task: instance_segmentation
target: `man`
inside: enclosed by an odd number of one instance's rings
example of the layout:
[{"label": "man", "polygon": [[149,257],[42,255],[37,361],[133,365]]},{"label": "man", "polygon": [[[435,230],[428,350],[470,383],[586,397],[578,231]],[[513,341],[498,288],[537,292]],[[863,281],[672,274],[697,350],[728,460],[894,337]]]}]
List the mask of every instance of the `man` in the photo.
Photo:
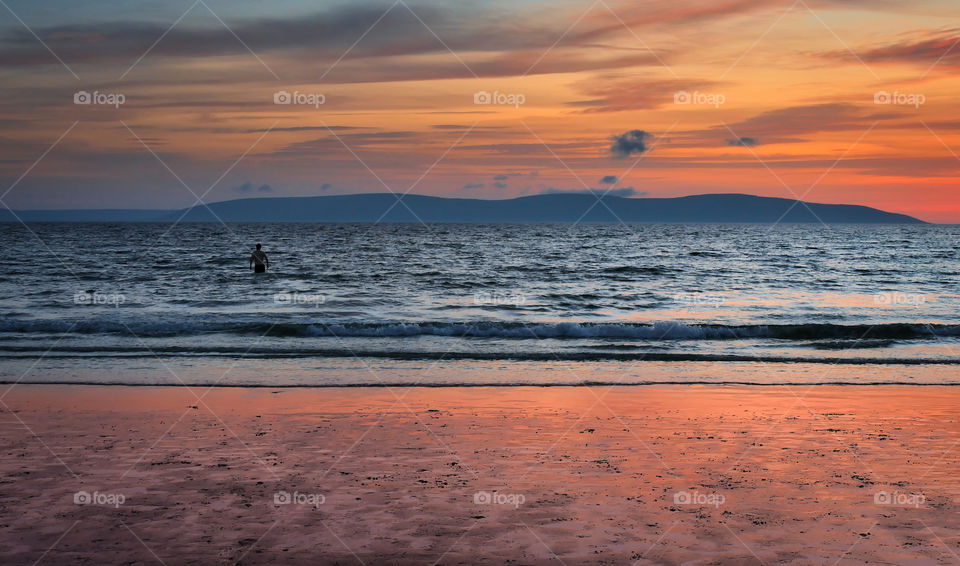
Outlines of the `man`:
[{"label": "man", "polygon": [[256,243],[256,249],[252,253],[249,260],[250,267],[253,268],[255,273],[264,273],[269,265],[269,260],[266,254],[262,251],[262,247],[261,243]]}]

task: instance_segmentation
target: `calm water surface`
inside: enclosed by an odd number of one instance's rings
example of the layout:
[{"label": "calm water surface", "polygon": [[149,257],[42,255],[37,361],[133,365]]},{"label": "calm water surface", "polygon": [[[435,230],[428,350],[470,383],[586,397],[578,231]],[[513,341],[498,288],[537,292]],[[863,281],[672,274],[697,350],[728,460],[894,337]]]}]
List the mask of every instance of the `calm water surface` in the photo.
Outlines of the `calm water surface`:
[{"label": "calm water surface", "polygon": [[[827,382],[960,383],[959,226],[767,225],[419,225],[191,224],[39,224],[28,227],[3,223],[0,230],[10,253],[0,279],[0,380],[142,383],[206,383],[267,385],[645,382]],[[253,275],[246,266],[254,242],[262,241],[272,264],[267,275]]]}]

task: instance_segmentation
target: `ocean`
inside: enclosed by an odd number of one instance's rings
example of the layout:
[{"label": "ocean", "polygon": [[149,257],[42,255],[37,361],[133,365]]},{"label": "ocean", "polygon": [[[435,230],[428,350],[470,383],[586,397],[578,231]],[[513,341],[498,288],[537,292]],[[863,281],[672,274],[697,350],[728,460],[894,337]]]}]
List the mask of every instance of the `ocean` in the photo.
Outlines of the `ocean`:
[{"label": "ocean", "polygon": [[[0,381],[11,383],[115,383],[128,385],[375,386],[524,385],[694,383],[818,384],[823,383],[960,384],[960,323],[958,281],[960,226],[930,225],[427,224],[81,224],[29,224],[0,224],[8,255],[0,279]],[[261,241],[272,265],[267,274],[255,275],[247,267],[251,249]]]}]

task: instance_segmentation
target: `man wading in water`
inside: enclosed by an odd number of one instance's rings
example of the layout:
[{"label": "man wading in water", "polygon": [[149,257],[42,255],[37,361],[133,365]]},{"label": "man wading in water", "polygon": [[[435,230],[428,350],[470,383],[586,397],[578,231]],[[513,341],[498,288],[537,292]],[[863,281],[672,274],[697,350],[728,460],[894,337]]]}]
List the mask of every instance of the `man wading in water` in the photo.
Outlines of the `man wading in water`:
[{"label": "man wading in water", "polygon": [[257,242],[256,249],[252,253],[249,260],[250,267],[253,267],[255,273],[264,273],[269,265],[269,260],[265,252],[261,250],[261,244]]}]

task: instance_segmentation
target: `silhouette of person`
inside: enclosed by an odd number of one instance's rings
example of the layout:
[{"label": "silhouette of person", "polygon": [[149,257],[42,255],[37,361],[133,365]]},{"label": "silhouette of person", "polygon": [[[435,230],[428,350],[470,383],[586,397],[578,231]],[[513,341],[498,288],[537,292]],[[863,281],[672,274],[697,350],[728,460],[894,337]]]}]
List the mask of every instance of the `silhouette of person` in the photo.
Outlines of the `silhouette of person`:
[{"label": "silhouette of person", "polygon": [[256,249],[251,254],[249,261],[250,268],[253,268],[255,273],[264,273],[269,266],[269,260],[266,253],[262,251],[262,247],[261,243],[256,243]]}]

